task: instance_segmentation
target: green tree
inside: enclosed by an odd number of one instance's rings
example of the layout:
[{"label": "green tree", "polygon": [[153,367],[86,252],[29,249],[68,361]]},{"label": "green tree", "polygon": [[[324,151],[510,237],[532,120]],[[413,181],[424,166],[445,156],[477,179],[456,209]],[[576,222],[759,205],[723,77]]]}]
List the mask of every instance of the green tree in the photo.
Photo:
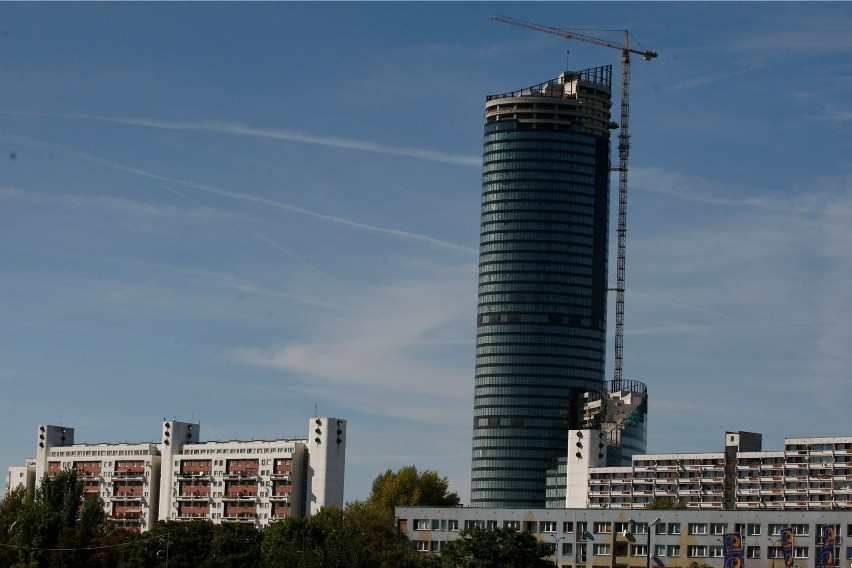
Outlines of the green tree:
[{"label": "green tree", "polygon": [[456,539],[444,545],[440,554],[443,568],[554,568],[555,564],[550,558],[554,555],[555,549],[554,544],[538,541],[534,535],[526,531],[520,532],[513,529],[483,529],[478,527],[462,530]]},{"label": "green tree", "polygon": [[384,509],[371,506],[364,502],[348,503],[344,510],[334,507],[326,507],[310,518],[289,518],[271,525],[264,530],[262,546],[262,568],[420,568],[426,565],[429,558],[411,549],[403,536],[396,530],[395,518]]},{"label": "green tree", "polygon": [[103,504],[97,496],[83,501],[83,484],[72,469],[50,476],[45,475],[32,499],[18,495],[15,497],[16,519],[7,531],[6,538],[16,549],[16,560],[9,564],[14,567],[77,568],[92,566],[90,546],[92,541],[105,535],[110,529],[103,511]]},{"label": "green tree", "polygon": [[389,469],[374,480],[371,493],[367,500],[368,505],[386,510],[392,513],[397,506],[442,506],[446,507],[457,506],[460,502],[458,494],[454,492],[448,492],[449,483],[447,477],[440,477],[436,471],[428,470],[419,473],[415,465],[402,467],[397,473]]},{"label": "green tree", "polygon": [[685,502],[678,500],[674,500],[667,498],[657,498],[650,503],[647,508],[657,510],[680,510],[688,508],[687,507]]},{"label": "green tree", "polygon": [[13,546],[20,546],[21,541],[20,534],[21,530],[20,521],[26,508],[31,506],[32,496],[27,494],[25,488],[20,486],[8,494],[0,503],[0,546],[0,566],[7,567],[13,565],[19,559],[19,551]]},{"label": "green tree", "polygon": [[260,565],[261,553],[261,541],[262,533],[252,525],[248,525],[240,523],[225,523],[214,526],[210,550],[210,557],[201,564],[201,568],[235,568],[256,567]]}]

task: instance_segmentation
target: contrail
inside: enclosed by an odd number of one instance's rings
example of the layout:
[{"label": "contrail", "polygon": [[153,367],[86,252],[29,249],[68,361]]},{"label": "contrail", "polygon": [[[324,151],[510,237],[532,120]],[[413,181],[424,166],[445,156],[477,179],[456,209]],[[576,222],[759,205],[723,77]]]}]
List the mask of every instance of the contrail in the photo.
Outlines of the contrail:
[{"label": "contrail", "polygon": [[476,249],[460,245],[425,235],[394,229],[375,226],[312,211],[271,199],[230,191],[213,186],[191,181],[168,177],[110,161],[103,158],[57,144],[1,132],[0,134],[9,138],[20,140],[31,144],[60,149],[70,153],[83,160],[165,183],[231,198],[271,206],[307,216],[339,224],[372,232],[400,237],[467,253],[477,253]]},{"label": "contrail", "polygon": [[315,136],[292,130],[253,127],[239,123],[209,121],[191,122],[173,122],[154,119],[127,117],[110,117],[87,114],[69,114],[2,111],[0,114],[22,116],[30,116],[99,121],[103,122],[170,130],[205,132],[213,132],[234,135],[292,141],[331,147],[343,148],[388,155],[403,156],[459,165],[481,167],[481,158],[414,148],[386,146],[370,142],[343,138]]}]

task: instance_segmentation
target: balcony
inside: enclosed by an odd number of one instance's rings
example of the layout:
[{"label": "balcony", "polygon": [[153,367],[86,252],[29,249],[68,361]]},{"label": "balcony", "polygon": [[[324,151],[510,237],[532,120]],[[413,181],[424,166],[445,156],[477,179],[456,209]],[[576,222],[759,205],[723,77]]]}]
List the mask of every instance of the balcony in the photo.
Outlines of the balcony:
[{"label": "balcony", "polygon": [[110,500],[114,502],[119,501],[140,501],[143,496],[143,492],[124,492],[122,493],[118,493],[111,496]]},{"label": "balcony", "polygon": [[257,487],[254,487],[250,489],[240,489],[228,490],[223,498],[223,499],[228,500],[237,500],[241,501],[250,500],[254,501],[257,497]]},{"label": "balcony", "polygon": [[224,474],[224,479],[232,480],[239,479],[256,479],[258,475],[259,470],[255,469],[249,470],[233,470],[229,471]]},{"label": "balcony", "polygon": [[177,518],[181,520],[189,520],[203,518],[209,518],[209,512],[188,512],[184,513],[182,512],[178,514]]},{"label": "balcony", "polygon": [[223,515],[223,519],[228,521],[237,522],[247,522],[254,523],[256,518],[256,513],[254,509],[249,510],[241,511],[226,511]]},{"label": "balcony", "polygon": [[178,497],[180,499],[197,500],[204,501],[208,500],[210,495],[209,491],[192,490],[194,491],[185,491],[179,494]]},{"label": "balcony", "polygon": [[113,474],[113,478],[126,479],[130,479],[139,480],[143,479],[145,475],[145,471],[125,470],[115,471]]},{"label": "balcony", "polygon": [[176,476],[180,479],[206,479],[210,477],[213,471],[207,470],[192,470],[190,471],[182,471],[177,473]]}]

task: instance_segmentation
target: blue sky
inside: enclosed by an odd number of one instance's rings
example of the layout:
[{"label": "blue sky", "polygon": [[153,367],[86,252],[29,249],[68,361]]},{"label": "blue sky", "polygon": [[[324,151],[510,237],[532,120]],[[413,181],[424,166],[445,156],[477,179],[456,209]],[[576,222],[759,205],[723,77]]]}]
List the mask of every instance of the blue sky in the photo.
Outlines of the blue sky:
[{"label": "blue sky", "polygon": [[303,437],[313,411],[349,419],[346,499],[363,499],[377,473],[410,464],[439,471],[466,500],[469,486],[482,121],[485,96],[548,81],[564,69],[619,63],[619,52],[493,22],[494,12],[618,40],[622,35],[598,30],[629,28],[641,46],[661,53],[654,62],[633,61],[624,378],[643,380],[650,389],[650,452],[719,451],[725,429],[763,432],[765,449],[780,449],[785,436],[850,435],[852,323],[852,105],[852,3],[509,3],[0,3],[0,421],[0,471],[33,455],[37,423],[60,423],[76,427],[78,442],[157,441],[162,417],[201,420],[203,439]]}]

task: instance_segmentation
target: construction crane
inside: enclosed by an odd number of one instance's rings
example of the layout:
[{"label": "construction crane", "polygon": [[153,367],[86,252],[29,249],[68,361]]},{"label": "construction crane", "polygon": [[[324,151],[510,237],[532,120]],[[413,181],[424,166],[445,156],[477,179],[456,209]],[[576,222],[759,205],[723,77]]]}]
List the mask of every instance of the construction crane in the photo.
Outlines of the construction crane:
[{"label": "construction crane", "polygon": [[621,117],[618,148],[619,164],[616,169],[619,173],[618,246],[616,287],[612,290],[616,291],[616,321],[614,355],[614,371],[612,385],[612,392],[622,389],[625,288],[627,183],[628,161],[630,147],[629,118],[630,53],[641,55],[646,61],[658,57],[657,52],[633,49],[629,45],[629,33],[625,29],[624,43],[622,44],[556,28],[498,15],[493,15],[492,19],[498,21],[552,34],[568,39],[581,41],[620,50],[622,55]]}]

